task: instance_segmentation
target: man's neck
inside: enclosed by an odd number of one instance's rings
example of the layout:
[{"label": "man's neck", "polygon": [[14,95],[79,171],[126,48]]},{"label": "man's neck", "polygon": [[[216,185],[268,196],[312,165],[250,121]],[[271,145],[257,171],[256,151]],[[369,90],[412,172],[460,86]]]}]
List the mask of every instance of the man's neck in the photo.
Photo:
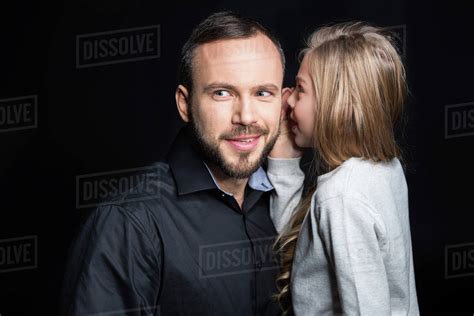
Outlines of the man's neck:
[{"label": "man's neck", "polygon": [[232,194],[238,203],[241,208],[243,203],[245,190],[246,186],[248,182],[248,178],[243,179],[239,179],[230,177],[223,173],[221,169],[213,165],[208,166],[212,173],[216,181],[221,189]]}]

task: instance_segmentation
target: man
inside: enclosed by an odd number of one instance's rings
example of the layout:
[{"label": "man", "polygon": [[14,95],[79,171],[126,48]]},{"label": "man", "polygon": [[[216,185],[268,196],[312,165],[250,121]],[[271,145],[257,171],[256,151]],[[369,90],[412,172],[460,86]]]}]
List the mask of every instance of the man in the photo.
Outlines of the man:
[{"label": "man", "polygon": [[176,90],[176,102],[179,113],[186,125],[178,134],[164,162],[157,163],[157,185],[160,191],[156,198],[145,198],[135,191],[95,210],[88,218],[72,249],[64,284],[62,313],[66,315],[203,315],[276,315],[280,312],[272,296],[276,292],[275,281],[278,270],[278,261],[271,248],[276,232],[269,215],[269,194],[273,188],[267,177],[262,164],[278,138],[282,108],[282,87],[285,59],[279,43],[263,26],[249,19],[227,12],[212,14],[195,28],[182,51],[179,84]]}]

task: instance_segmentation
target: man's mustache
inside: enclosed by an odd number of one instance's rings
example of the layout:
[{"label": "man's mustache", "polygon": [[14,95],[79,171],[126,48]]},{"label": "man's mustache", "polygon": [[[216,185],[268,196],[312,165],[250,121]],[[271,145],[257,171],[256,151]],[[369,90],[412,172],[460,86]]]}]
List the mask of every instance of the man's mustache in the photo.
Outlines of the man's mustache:
[{"label": "man's mustache", "polygon": [[265,135],[269,133],[268,129],[256,126],[243,126],[233,130],[232,132],[221,135],[221,139],[227,139],[238,136],[247,135],[256,135],[254,134],[261,135]]}]

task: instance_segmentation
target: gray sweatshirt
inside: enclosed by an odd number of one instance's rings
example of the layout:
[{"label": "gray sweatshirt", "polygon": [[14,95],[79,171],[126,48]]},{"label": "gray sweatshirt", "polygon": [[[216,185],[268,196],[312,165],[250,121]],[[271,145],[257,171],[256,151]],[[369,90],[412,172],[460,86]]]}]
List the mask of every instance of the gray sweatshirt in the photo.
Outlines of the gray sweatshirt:
[{"label": "gray sweatshirt", "polygon": [[[303,222],[298,239],[292,268],[291,285],[293,308],[296,315],[419,315],[415,283],[408,209],[408,196],[406,180],[399,160],[395,158],[388,162],[375,162],[354,157],[349,159],[332,171],[319,176],[317,180],[317,191],[313,194],[310,208]],[[294,211],[302,195],[304,174],[300,167],[301,158],[287,159],[268,157],[267,175],[275,189],[270,199],[270,213],[277,231],[281,233]]]}]

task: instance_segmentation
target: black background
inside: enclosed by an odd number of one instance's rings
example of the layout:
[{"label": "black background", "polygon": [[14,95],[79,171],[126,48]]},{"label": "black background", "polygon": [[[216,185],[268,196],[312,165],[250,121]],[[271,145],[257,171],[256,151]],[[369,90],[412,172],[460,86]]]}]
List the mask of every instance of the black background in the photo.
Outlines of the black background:
[{"label": "black background", "polygon": [[[383,26],[405,26],[406,64],[411,94],[407,107],[410,117],[405,145],[409,167],[407,177],[410,193],[411,227],[419,304],[422,315],[474,315],[474,274],[453,278],[445,278],[445,270],[450,263],[445,254],[446,247],[474,243],[473,215],[474,135],[445,139],[445,106],[474,101],[473,77],[474,71],[473,27],[474,9],[472,3],[395,1],[241,1],[219,1],[196,3],[147,1],[101,0],[60,2],[46,1],[27,1],[1,5],[0,99],[29,95],[38,95],[38,128],[0,133],[0,239],[37,235],[38,266],[34,269],[0,273],[0,315],[56,315],[67,248],[86,210],[76,209],[75,182],[78,175],[144,166],[163,157],[181,124],[174,101],[175,78],[180,49],[193,27],[210,13],[225,9],[237,10],[262,22],[274,31],[281,41],[287,57],[285,84],[292,84],[298,65],[296,57],[304,36],[316,27],[329,22],[355,20],[362,20]],[[156,59],[77,69],[75,65],[77,35],[157,24],[161,26],[161,57]]]}]

